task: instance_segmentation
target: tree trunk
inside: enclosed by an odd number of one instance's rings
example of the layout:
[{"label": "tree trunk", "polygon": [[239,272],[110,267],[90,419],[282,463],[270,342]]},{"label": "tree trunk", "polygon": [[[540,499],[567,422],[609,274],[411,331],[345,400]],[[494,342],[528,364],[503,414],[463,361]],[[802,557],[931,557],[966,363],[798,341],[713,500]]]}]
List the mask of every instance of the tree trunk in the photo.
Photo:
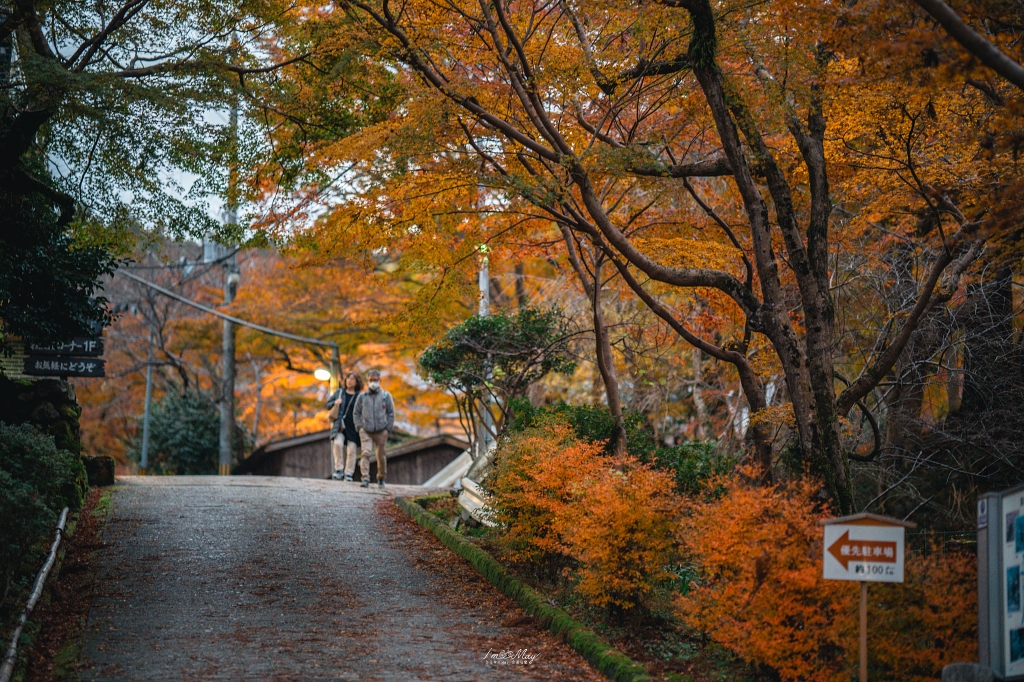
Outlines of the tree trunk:
[{"label": "tree trunk", "polygon": [[704,440],[706,437],[705,425],[707,417],[706,406],[703,397],[702,358],[702,351],[698,348],[693,348],[692,353],[693,381],[693,387],[692,394],[696,412],[696,419],[697,423],[694,437],[698,440]]},{"label": "tree trunk", "polygon": [[518,309],[522,310],[528,306],[528,299],[525,286],[524,275],[524,267],[522,262],[517,262],[514,269],[515,277],[515,293]]},{"label": "tree trunk", "polygon": [[567,227],[562,226],[561,230],[567,247],[570,262],[591,304],[597,353],[596,362],[604,384],[609,411],[614,421],[614,433],[611,444],[611,450],[617,454],[625,454],[626,436],[619,388],[610,341],[600,299],[602,286],[601,271],[605,257],[593,248],[587,249],[592,266],[592,276],[584,268],[572,234]]},{"label": "tree trunk", "polygon": [[[733,177],[744,204],[751,231],[754,261],[759,275],[763,304],[749,324],[769,338],[782,364],[795,417],[802,459],[810,464],[812,472],[822,477],[841,514],[852,513],[853,502],[845,456],[838,439],[836,402],[831,373],[831,330],[827,289],[821,291],[820,281],[827,263],[811,262],[797,227],[785,178],[735,91],[726,92],[722,74],[715,60],[716,45],[715,20],[709,0],[697,0],[688,8],[694,26],[689,49],[693,72],[702,89],[733,172]],[[808,347],[802,343],[791,322],[770,231],[768,205],[752,175],[746,149],[751,149],[764,169],[790,264],[797,276],[806,322]],[[796,136],[810,174],[816,235],[813,252],[827,256],[827,183],[823,183],[824,164],[815,146],[820,142],[816,137]],[[741,129],[748,145],[740,141]]]},{"label": "tree trunk", "polygon": [[614,434],[610,448],[617,454],[625,454],[626,436],[619,387],[608,333],[600,300],[602,259],[595,259],[593,292],[591,298],[595,336],[597,343],[597,362],[605,387],[609,411],[614,421]]}]

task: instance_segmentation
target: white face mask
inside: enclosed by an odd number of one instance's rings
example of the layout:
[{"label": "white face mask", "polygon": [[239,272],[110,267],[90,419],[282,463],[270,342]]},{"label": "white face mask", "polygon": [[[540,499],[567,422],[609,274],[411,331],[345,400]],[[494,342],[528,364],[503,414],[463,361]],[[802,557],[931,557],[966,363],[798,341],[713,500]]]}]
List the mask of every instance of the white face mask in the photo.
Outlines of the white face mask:
[{"label": "white face mask", "polygon": [[380,382],[378,381],[370,381],[368,384],[369,389],[375,391],[379,389],[380,387]]}]

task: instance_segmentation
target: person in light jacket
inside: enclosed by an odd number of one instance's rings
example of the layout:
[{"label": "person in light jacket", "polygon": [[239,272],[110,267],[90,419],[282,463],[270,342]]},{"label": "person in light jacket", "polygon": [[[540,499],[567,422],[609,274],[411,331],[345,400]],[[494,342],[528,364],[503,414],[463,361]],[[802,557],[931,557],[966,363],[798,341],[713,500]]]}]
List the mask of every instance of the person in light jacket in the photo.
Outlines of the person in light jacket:
[{"label": "person in light jacket", "polygon": [[[353,371],[345,377],[344,385],[329,397],[326,407],[329,411],[340,400],[338,416],[332,424],[330,432],[334,464],[333,480],[339,480],[344,476],[345,481],[352,481],[360,446],[360,437],[354,422],[354,405],[364,386],[362,378],[358,373]],[[364,479],[369,477],[369,468],[364,468],[363,473]]]},{"label": "person in light jacket", "polygon": [[369,474],[369,459],[372,447],[376,449],[377,477],[379,487],[384,488],[387,470],[386,453],[386,444],[388,436],[393,429],[395,417],[393,399],[390,393],[380,387],[380,374],[376,369],[367,372],[368,390],[358,395],[355,404],[353,417],[355,425],[358,429],[362,448],[361,469],[363,478],[361,487],[368,487],[370,483]]}]

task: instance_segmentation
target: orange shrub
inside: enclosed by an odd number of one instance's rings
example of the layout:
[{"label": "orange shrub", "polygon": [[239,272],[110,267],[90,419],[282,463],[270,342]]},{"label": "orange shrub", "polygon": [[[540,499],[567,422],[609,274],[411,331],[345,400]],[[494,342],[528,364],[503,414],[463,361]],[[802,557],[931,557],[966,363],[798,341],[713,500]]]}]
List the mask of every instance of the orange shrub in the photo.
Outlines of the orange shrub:
[{"label": "orange shrub", "polygon": [[600,444],[584,443],[577,440],[567,425],[557,424],[551,426],[534,428],[506,437],[500,446],[490,490],[493,495],[494,518],[501,526],[500,541],[513,561],[533,563],[545,567],[563,562],[570,555],[565,539],[566,524],[572,507],[579,501],[587,487],[607,465]]},{"label": "orange shrub", "polygon": [[585,489],[581,504],[575,509],[573,531],[567,539],[572,556],[580,562],[577,590],[592,603],[599,606],[613,605],[625,610],[648,603],[658,586],[674,576],[666,570],[674,555],[677,543],[675,538],[680,508],[673,475],[657,470],[630,457],[617,460],[622,471],[606,469]]},{"label": "orange shrub", "polygon": [[624,610],[645,604],[660,583],[673,576],[666,571],[676,547],[676,528],[680,507],[672,475],[642,464],[634,457],[613,458],[603,453],[603,444],[580,442],[567,425],[555,422],[509,435],[501,444],[491,488],[496,521],[500,524],[499,540],[514,561],[527,562],[550,573],[556,568],[570,568],[578,593],[597,606],[614,605]]},{"label": "orange shrub", "polygon": [[942,666],[952,662],[977,660],[977,566],[976,557],[957,553],[947,554],[936,553],[926,557],[913,553],[907,557],[904,584],[872,584],[869,589],[869,668],[875,679],[905,680],[909,682],[931,681],[940,678]]},{"label": "orange shrub", "polygon": [[[701,580],[675,602],[680,617],[749,662],[774,668],[783,680],[849,682],[857,664],[857,583],[825,580],[821,577],[822,535],[816,501],[817,485],[805,480],[785,490],[779,487],[754,488],[734,480],[720,481],[727,493],[719,500],[695,503],[681,530],[682,548],[699,567]],[[906,584],[869,586],[869,668],[872,679],[936,680],[944,663],[973,660],[976,612],[973,558],[956,555],[936,555],[926,558],[910,555],[906,565]]]},{"label": "orange shrub", "polygon": [[813,497],[816,487],[804,482],[788,494],[778,488],[750,488],[734,480],[726,482],[727,494],[718,500],[695,503],[693,514],[685,520],[681,537],[684,548],[700,568],[702,583],[677,599],[678,613],[687,623],[702,630],[749,662],[771,666],[786,680],[848,680],[845,636],[837,626],[856,614],[856,596],[850,585],[821,579],[819,530]]}]

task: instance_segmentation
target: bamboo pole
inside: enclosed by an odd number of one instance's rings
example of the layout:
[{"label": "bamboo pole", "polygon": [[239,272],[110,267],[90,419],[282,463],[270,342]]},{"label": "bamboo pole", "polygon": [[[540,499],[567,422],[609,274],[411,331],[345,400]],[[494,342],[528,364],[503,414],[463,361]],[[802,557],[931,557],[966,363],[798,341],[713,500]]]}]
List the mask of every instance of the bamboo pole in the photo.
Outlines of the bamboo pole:
[{"label": "bamboo pole", "polygon": [[18,624],[12,636],[12,640],[0,669],[0,682],[9,682],[13,673],[17,660],[17,648],[22,631],[27,622],[28,618],[41,595],[46,578],[55,562],[59,546],[63,536],[69,509],[65,507],[60,516],[56,529],[56,535],[45,563],[37,576],[27,604],[19,617]]}]

